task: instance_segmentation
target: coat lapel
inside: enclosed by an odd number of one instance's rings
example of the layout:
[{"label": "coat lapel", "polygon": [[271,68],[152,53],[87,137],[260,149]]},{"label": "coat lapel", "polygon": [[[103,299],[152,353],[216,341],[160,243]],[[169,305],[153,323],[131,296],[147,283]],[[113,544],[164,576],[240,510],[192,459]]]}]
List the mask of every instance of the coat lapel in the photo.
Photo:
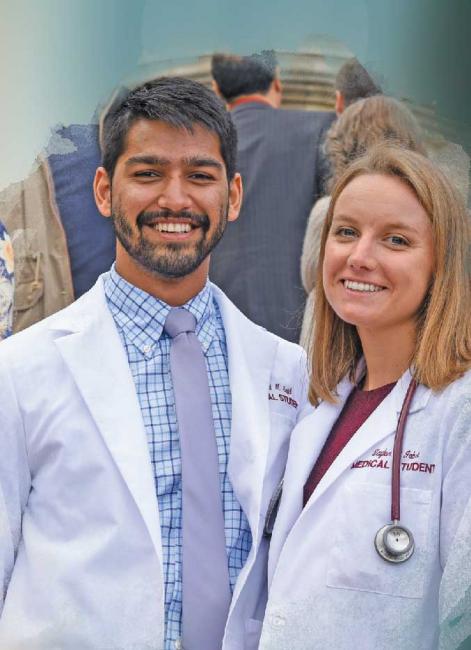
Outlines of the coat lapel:
[{"label": "coat lapel", "polygon": [[272,368],[278,343],[275,338],[268,335],[266,331],[250,322],[225,296],[218,288],[213,285],[213,290],[220,309],[225,329],[229,363],[229,374],[232,402],[232,416],[230,454],[228,472],[236,496],[249,522],[255,546],[260,535],[260,512],[266,459],[269,445],[270,419],[268,397],[268,390]]},{"label": "coat lapel", "polygon": [[94,288],[54,320],[52,328],[64,332],[54,340],[64,361],[73,377],[84,400],[110,452],[113,459],[140,511],[159,557],[161,553],[160,527],[154,481],[142,417],[126,355],[110,312],[107,307],[102,281],[100,278]]},{"label": "coat lapel", "polygon": [[283,496],[281,507],[285,512],[290,513],[288,527],[290,528],[302,513],[303,489],[313,467],[340,413],[352,387],[349,381],[345,380],[338,385],[338,401],[334,404],[323,401],[312,414],[301,421],[297,426],[290,444],[288,464],[284,479]]}]

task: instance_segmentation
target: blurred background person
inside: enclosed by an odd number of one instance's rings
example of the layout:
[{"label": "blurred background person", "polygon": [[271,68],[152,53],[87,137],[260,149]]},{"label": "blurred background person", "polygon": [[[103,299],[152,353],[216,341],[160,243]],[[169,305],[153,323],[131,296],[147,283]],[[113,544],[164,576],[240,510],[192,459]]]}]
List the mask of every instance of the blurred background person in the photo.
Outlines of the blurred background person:
[{"label": "blurred background person", "polygon": [[24,180],[9,187],[0,194],[1,215],[14,241],[16,261],[13,330],[19,331],[66,306],[91,288],[100,274],[108,270],[115,257],[115,237],[111,222],[102,218],[97,210],[92,193],[93,179],[101,158],[98,140],[98,124],[79,125],[75,124],[54,130],[45,153],[36,160],[33,172]]},{"label": "blurred background person", "polygon": [[238,138],[238,170],[243,178],[244,196],[239,220],[228,228],[224,239],[211,258],[210,277],[250,319],[287,340],[298,341],[304,297],[299,271],[299,261],[307,219],[314,200],[322,194],[323,172],[321,145],[325,132],[335,115],[329,112],[280,109],[282,88],[273,51],[243,57],[221,54],[212,56],[212,72],[215,90],[227,103],[237,130]]},{"label": "blurred background person", "polygon": [[[415,118],[406,106],[394,98],[381,95],[376,95],[350,104],[331,127],[326,135],[325,150],[330,167],[331,175],[327,182],[327,192],[331,189],[352,162],[376,144],[387,141],[417,152],[426,154],[420,128]],[[314,290],[322,229],[330,201],[330,195],[319,199],[314,206],[309,217],[304,240],[301,259],[301,275],[304,288],[308,296],[305,308],[300,339],[301,345],[307,349],[312,323],[314,305]]]},{"label": "blurred background person", "polygon": [[13,248],[9,236],[4,226],[0,221],[0,341],[8,336],[12,333],[13,302],[14,282],[14,269]]},{"label": "blurred background person", "polygon": [[336,75],[335,84],[335,111],[338,116],[342,114],[345,109],[360,99],[382,94],[382,90],[379,84],[374,80],[372,76],[358,60],[357,58],[352,57],[343,64]]}]

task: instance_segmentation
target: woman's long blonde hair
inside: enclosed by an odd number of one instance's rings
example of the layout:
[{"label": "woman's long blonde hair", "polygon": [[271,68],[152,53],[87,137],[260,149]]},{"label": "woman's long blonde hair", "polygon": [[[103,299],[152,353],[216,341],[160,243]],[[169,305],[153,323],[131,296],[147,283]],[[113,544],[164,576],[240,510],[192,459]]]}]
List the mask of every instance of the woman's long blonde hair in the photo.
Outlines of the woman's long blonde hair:
[{"label": "woman's long blonde hair", "polygon": [[418,153],[387,144],[380,144],[350,165],[334,187],[322,234],[315,293],[314,322],[310,345],[311,373],[309,399],[315,406],[323,399],[335,403],[335,389],[340,380],[347,375],[353,379],[356,366],[362,354],[361,343],[355,327],[340,319],[327,301],[323,288],[322,273],[326,241],[331,224],[336,201],[343,190],[354,178],[364,174],[380,174],[398,178],[411,188],[430,218],[435,256],[435,265],[431,287],[417,315],[417,332],[415,349],[411,363],[418,381],[435,390],[441,389],[459,377],[471,367],[471,298],[470,219],[462,198],[445,177],[428,159]]},{"label": "woman's long blonde hair", "polygon": [[329,191],[346,169],[355,159],[363,155],[373,146],[381,142],[395,144],[420,153],[425,154],[420,126],[411,111],[401,102],[391,97],[379,95],[357,101],[347,108],[333,124],[326,135],[325,150],[331,169],[331,174],[328,184]]}]

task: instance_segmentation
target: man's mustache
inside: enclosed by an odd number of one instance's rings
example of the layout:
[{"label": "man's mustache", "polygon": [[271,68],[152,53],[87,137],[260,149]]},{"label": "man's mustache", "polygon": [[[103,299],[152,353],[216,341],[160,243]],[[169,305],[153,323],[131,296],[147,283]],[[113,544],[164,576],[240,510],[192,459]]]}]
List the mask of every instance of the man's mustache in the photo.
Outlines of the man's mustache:
[{"label": "man's mustache", "polygon": [[192,212],[193,211],[184,210],[176,212],[168,209],[151,212],[141,212],[138,216],[136,222],[138,227],[141,228],[146,225],[153,223],[158,219],[172,219],[176,220],[181,219],[189,220],[193,226],[202,227],[206,230],[209,229],[210,222],[208,216],[205,214],[200,214]]}]

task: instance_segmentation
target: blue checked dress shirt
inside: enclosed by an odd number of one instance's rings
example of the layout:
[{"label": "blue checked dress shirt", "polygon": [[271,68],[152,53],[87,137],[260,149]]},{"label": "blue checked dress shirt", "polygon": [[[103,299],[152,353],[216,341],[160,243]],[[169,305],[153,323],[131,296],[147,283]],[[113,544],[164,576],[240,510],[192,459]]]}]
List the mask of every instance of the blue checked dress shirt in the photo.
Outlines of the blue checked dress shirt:
[{"label": "blue checked dress shirt", "polygon": [[[181,633],[182,585],[181,581],[182,547],[182,512],[181,461],[177,421],[169,362],[170,338],[162,331],[170,306],[129,283],[120,276],[113,266],[105,279],[106,298],[126,352],[144,422],[153,470],[160,517],[165,587],[165,650],[174,650]],[[230,443],[231,415],[231,402],[225,334],[221,317],[208,282],[200,293],[183,306],[197,318],[196,334],[202,346],[206,361],[219,459],[219,465],[224,512],[226,545],[230,580],[232,589],[250,551],[252,540],[248,522],[234,494],[227,472]]]}]

